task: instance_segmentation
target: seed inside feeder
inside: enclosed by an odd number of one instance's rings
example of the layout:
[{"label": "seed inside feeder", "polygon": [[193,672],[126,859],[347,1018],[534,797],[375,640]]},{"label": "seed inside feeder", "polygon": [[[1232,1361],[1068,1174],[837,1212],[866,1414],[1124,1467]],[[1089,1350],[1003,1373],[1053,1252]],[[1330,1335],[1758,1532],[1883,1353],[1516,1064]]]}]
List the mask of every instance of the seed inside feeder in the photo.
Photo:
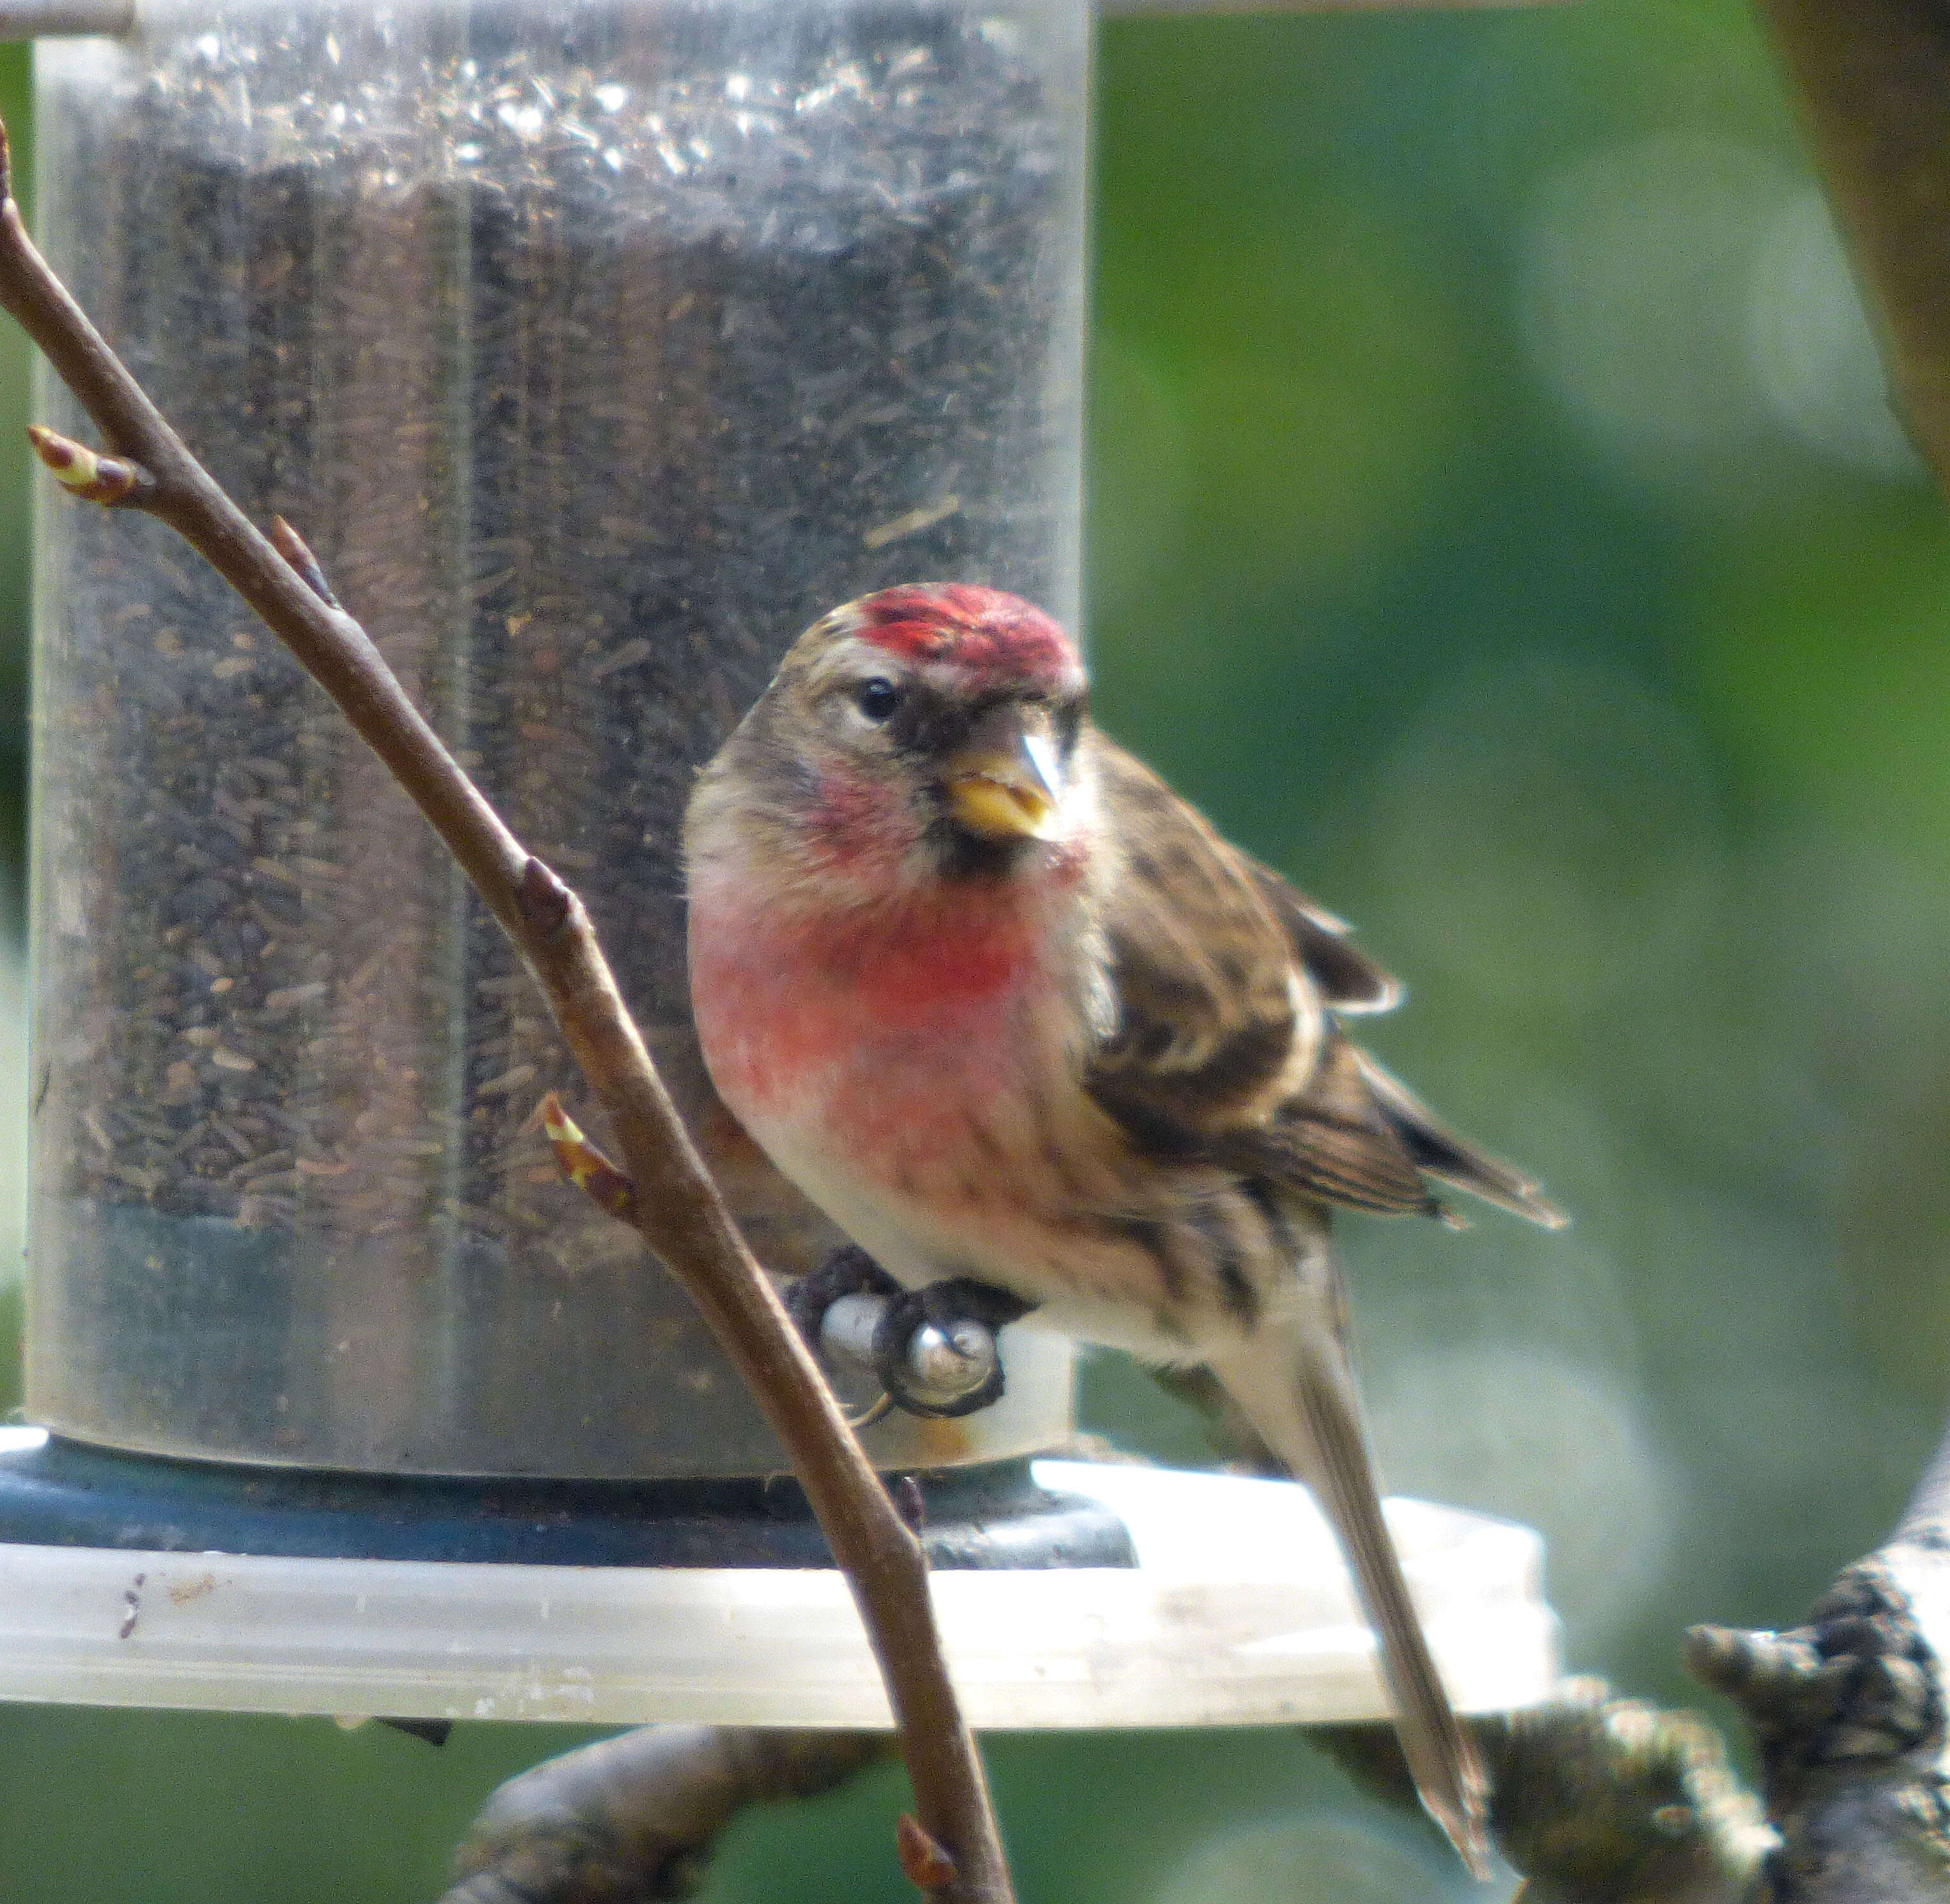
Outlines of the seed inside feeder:
[{"label": "seed inside feeder", "polygon": [[[752,42],[749,9],[676,6],[572,13],[547,47],[441,16],[268,13],[223,33],[51,56],[43,201],[59,269],[189,443],[257,520],[288,516],[415,697],[525,841],[579,888],[656,1055],[764,1258],[801,1268],[833,1240],[709,1098],[688,1028],[679,840],[688,787],[801,628],[838,601],[902,580],[977,578],[1074,612],[1079,164],[1076,68],[980,11],[908,2],[796,18]],[[713,1376],[681,1401],[603,1374],[617,1343],[684,1327],[626,1233],[554,1178],[530,1113],[547,1089],[587,1102],[541,999],[429,833],[329,705],[211,572],[157,522],[67,505],[44,512],[36,837],[41,962],[33,1404],[44,1418],[135,1445],[354,1466],[628,1473],[680,1406],[722,1445],[754,1444],[735,1386]],[[341,1376],[320,1388],[281,1378],[315,1335]],[[230,1381],[211,1379],[230,1329],[262,1336]],[[134,1348],[90,1348],[108,1317]],[[99,1420],[64,1412],[107,1388]]]}]

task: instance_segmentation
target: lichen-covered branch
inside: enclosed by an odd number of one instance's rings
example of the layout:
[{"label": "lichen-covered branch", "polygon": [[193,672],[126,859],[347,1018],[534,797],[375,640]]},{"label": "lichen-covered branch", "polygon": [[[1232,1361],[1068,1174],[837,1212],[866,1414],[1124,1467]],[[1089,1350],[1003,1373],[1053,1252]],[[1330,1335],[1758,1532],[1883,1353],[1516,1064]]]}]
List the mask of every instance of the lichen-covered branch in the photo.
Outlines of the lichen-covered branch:
[{"label": "lichen-covered branch", "polygon": [[[1762,1822],[1760,1804],[1734,1775],[1718,1733],[1695,1715],[1613,1696],[1600,1680],[1568,1681],[1550,1703],[1503,1717],[1477,1719],[1470,1726],[1492,1782],[1490,1825],[1500,1852],[1526,1879],[1519,1904],[1758,1904],[1758,1884],[1774,1837]],[[1369,1790],[1413,1813],[1419,1809],[1391,1728],[1372,1725],[1325,1727],[1310,1735]]]},{"label": "lichen-covered branch", "polygon": [[638,1196],[632,1220],[698,1304],[787,1451],[854,1594],[889,1690],[925,1837],[944,1854],[929,1867],[932,1893],[954,1904],[1007,1904],[1012,1895],[979,1756],[960,1712],[933,1620],[924,1554],[865,1459],[806,1348],[706,1174],[621,998],[579,898],[519,840],[443,746],[360,625],[335,602],[293,531],[282,531],[282,551],[251,523],[185,447],[36,250],[11,193],[5,129],[0,126],[0,304],[21,324],[107,439],[106,458],[43,431],[34,440],[44,462],[70,488],[104,506],[142,510],[166,522],[212,563],[332,698],[427,818],[524,956],[612,1125]]},{"label": "lichen-covered branch", "polygon": [[1768,1865],[1767,1898],[1780,1904],[1942,1904],[1950,1897],[1950,1784],[1945,1783],[1945,1659],[1950,1659],[1950,1530],[1942,1487],[1950,1434],[1898,1532],[1884,1547],[1846,1568],[1801,1626],[1783,1631],[1743,1631],[1702,1626],[1687,1636],[1687,1662],[1696,1675],[1738,1704],[1753,1727],[1760,1748],[1768,1812],[1781,1843]]},{"label": "lichen-covered branch", "polygon": [[1600,1681],[1578,1681],[1550,1705],[1482,1724],[1479,1734],[1494,1782],[1491,1826],[1507,1859],[1528,1876],[1522,1904],[1742,1904],[1752,1896],[1774,1837],[1762,1822],[1759,1804],[1732,1772],[1719,1734],[1696,1715],[1611,1696]]},{"label": "lichen-covered branch", "polygon": [[1761,1753],[1768,1814],[1779,1843],[1767,1862],[1760,1895],[1773,1904],[1945,1904],[1950,1898],[1950,1775],[1946,1775],[1946,1662],[1950,1662],[1950,1424],[1892,1537],[1883,1547],[1846,1567],[1800,1626],[1777,1632],[1696,1627],[1687,1637],[1687,1661],[1696,1675],[1738,1705],[1753,1728]]},{"label": "lichen-covered branch", "polygon": [[631,1731],[552,1759],[507,1781],[491,1796],[456,1852],[456,1881],[441,1904],[625,1904],[691,1897],[702,1885],[711,1853],[722,1832],[749,1806],[823,1794],[889,1755],[892,1742],[882,1733],[796,1731],[691,1725],[658,1725]]}]

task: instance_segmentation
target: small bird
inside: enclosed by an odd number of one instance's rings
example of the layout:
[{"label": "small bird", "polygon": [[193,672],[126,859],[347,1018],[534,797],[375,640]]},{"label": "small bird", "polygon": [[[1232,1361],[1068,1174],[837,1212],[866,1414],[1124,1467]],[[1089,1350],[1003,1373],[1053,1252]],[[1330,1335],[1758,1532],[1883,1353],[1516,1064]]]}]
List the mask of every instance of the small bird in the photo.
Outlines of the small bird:
[{"label": "small bird", "polygon": [[1349,943],[1342,923],[1220,836],[1201,815],[1090,722],[1079,653],[1053,619],[1022,599],[979,585],[890,587],[832,611],[810,627],[696,784],[686,826],[691,992],[700,1045],[718,1092],[774,1164],[906,1289],[957,1278],[1005,1292],[1042,1323],[1163,1365],[1207,1370],[1291,1473],[1310,1486],[1338,1532],[1378,1648],[1406,1757],[1424,1804],[1473,1868],[1487,1859],[1484,1776],[1436,1673],[1383,1519],[1351,1365],[1343,1281],[1329,1241],[1331,1207],[1442,1215],[1431,1179],[1553,1227],[1564,1220],[1530,1179],[1459,1139],[1344,1034],[1341,1019],[1396,1004],[1400,988]]}]

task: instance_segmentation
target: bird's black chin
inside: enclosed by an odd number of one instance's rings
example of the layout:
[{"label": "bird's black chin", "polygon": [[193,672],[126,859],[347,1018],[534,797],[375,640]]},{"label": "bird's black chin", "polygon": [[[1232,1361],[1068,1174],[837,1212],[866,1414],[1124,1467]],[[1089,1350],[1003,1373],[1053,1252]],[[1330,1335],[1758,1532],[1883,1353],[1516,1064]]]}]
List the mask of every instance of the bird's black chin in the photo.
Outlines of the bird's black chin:
[{"label": "bird's black chin", "polygon": [[929,843],[934,852],[942,877],[950,881],[992,883],[1008,877],[1022,868],[1041,843],[1030,837],[998,837],[979,834],[945,818],[929,829]]}]

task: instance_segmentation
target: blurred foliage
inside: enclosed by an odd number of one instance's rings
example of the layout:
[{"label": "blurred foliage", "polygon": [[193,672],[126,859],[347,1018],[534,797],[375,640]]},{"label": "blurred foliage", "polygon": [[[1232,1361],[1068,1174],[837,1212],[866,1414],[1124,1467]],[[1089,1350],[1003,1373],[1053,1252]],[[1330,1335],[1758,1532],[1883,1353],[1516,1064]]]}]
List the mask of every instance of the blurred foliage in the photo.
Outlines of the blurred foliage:
[{"label": "blurred foliage", "polygon": [[[1375,1042],[1466,1129],[1540,1169],[1578,1223],[1550,1237],[1488,1215],[1461,1237],[1416,1225],[1346,1224],[1376,1432],[1394,1485],[1515,1515],[1545,1529],[1573,1662],[1636,1694],[1686,1700],[1677,1641],[1688,1622],[1784,1622],[1890,1522],[1936,1432],[1950,1313],[1950,592],[1945,518],[1883,406],[1868,337],[1765,50],[1739,0],[1591,0],[1531,12],[1120,21],[1105,33],[1101,64],[1090,622],[1102,716],[1240,838],[1352,918],[1413,989]],[[555,1730],[465,1727],[441,1753],[369,1728],[17,1709],[0,1714],[0,1899],[104,1893],[146,1900],[428,1896],[452,1836],[495,1779],[568,1741]],[[998,1739],[992,1762],[1025,1895],[1088,1904],[1468,1896],[1413,1824],[1378,1812],[1288,1734]],[[736,1832],[710,1896],[893,1901],[894,1775]],[[0,812],[16,807],[25,576],[24,459],[8,454],[0,485]],[[1091,1425],[1173,1459],[1207,1458],[1196,1424],[1129,1368],[1100,1358],[1086,1385]],[[17,441],[22,351],[0,332],[0,442]],[[23,59],[0,51],[0,109],[20,129]]]}]

